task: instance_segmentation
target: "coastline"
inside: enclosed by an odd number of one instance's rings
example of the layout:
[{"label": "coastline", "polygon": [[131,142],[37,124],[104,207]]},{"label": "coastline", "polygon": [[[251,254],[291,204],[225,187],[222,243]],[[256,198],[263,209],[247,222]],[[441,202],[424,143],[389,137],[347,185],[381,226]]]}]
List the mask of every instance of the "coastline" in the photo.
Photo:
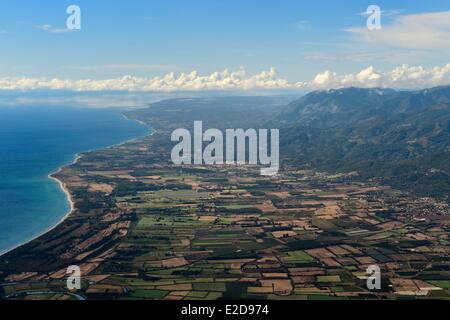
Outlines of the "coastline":
[{"label": "coastline", "polygon": [[0,252],[0,257],[8,253],[29,243],[39,238],[49,232],[50,232],[56,228],[62,223],[73,213],[75,209],[75,205],[71,194],[69,190],[63,182],[55,177],[54,176],[62,171],[66,167],[70,166],[77,163],[82,157],[80,154],[76,154],[74,160],[70,163],[62,166],[58,168],[58,170],[52,173],[48,174],[48,179],[52,180],[58,183],[59,186],[66,196],[67,201],[69,202],[70,208],[68,212],[53,226],[50,227],[44,231],[33,237],[29,240],[25,241],[22,243],[4,251],[5,252]]},{"label": "coastline", "polygon": [[75,154],[74,160],[67,164],[61,166],[54,172],[47,175],[48,179],[56,182],[65,195],[68,202],[70,206],[69,211],[54,225],[42,232],[28,240],[11,248],[7,249],[0,253],[0,257],[1,257],[41,237],[55,229],[63,223],[74,213],[75,209],[75,203],[71,194],[65,183],[55,177],[54,176],[61,172],[65,168],[73,165],[77,163],[83,156],[82,154],[111,148],[120,146],[125,144],[148,136],[153,134],[154,132],[151,131],[151,127],[146,123],[142,121],[129,118],[124,114],[122,113],[123,117],[130,121],[135,121],[141,125],[147,127],[148,131],[147,134],[127,140],[123,142],[107,146],[102,148],[89,150],[85,151]]}]

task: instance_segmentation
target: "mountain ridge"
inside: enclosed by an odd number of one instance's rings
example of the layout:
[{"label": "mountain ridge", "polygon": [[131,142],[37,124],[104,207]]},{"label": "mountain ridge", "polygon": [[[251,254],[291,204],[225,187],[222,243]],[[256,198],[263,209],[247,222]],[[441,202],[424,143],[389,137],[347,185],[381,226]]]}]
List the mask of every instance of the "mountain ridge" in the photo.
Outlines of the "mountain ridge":
[{"label": "mountain ridge", "polygon": [[[450,85],[416,91],[397,91],[390,89],[373,89],[351,88],[313,92],[291,103],[282,110],[272,123],[282,129],[281,140],[282,151],[290,164],[305,165],[329,171],[357,171],[366,178],[382,177],[395,185],[426,196],[448,197],[450,191],[450,101]],[[436,177],[436,184],[430,183],[431,177]]]}]

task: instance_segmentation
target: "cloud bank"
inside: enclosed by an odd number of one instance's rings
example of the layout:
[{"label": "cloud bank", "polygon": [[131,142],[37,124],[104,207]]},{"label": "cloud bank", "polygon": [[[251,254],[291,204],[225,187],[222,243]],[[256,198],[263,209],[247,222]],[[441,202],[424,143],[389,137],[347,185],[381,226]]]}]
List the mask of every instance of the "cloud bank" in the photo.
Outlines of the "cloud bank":
[{"label": "cloud bank", "polygon": [[233,72],[226,70],[203,76],[196,71],[189,73],[182,73],[176,76],[173,72],[161,77],[148,78],[144,77],[137,77],[129,75],[119,78],[100,80],[87,79],[75,80],[70,79],[11,77],[0,78],[0,90],[64,90],[81,92],[86,91],[117,91],[140,92],[164,92],[187,91],[216,90],[238,90],[242,91],[300,89],[306,90],[331,89],[346,87],[381,87],[407,89],[425,88],[443,85],[450,85],[450,63],[444,66],[438,66],[428,69],[421,66],[415,66],[403,65],[386,72],[378,71],[371,66],[353,74],[345,74],[341,75],[327,70],[316,75],[312,80],[303,82],[291,82],[279,76],[274,68],[250,76],[243,68]]},{"label": "cloud bank", "polygon": [[386,72],[380,72],[371,66],[355,74],[339,75],[330,71],[326,71],[317,75],[313,81],[303,84],[305,87],[313,89],[326,89],[348,87],[354,86],[357,87],[378,87],[404,89],[410,89],[427,88],[444,85],[450,85],[450,63],[444,66],[438,66],[428,69],[421,66],[414,66],[404,65],[397,67],[390,71]]}]

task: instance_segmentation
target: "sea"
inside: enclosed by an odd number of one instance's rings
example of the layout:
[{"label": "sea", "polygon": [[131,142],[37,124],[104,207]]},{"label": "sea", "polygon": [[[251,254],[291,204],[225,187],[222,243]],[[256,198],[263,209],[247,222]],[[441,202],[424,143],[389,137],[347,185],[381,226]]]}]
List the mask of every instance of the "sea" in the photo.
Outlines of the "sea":
[{"label": "sea", "polygon": [[99,149],[122,143],[132,139],[144,136],[149,133],[149,127],[123,117],[122,110],[105,108],[99,109],[77,107],[17,106],[15,107],[0,107],[0,255],[35,238],[55,226],[66,216],[70,209],[70,204],[65,194],[56,181],[49,179],[48,175],[55,172],[62,166],[73,163],[78,153]]}]

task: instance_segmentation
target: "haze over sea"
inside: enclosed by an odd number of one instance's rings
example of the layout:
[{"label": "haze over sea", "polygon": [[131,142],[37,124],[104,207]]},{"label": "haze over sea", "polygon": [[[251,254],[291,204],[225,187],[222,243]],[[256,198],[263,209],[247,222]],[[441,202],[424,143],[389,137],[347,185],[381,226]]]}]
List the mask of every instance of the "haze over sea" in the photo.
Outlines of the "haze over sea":
[{"label": "haze over sea", "polygon": [[49,174],[57,171],[59,167],[69,164],[75,159],[77,153],[98,149],[121,143],[148,134],[148,127],[127,119],[116,109],[99,109],[64,107],[21,106],[19,107],[0,107],[0,254],[32,239],[56,225],[70,211],[70,205],[65,194],[60,188],[57,182],[48,178]]}]

